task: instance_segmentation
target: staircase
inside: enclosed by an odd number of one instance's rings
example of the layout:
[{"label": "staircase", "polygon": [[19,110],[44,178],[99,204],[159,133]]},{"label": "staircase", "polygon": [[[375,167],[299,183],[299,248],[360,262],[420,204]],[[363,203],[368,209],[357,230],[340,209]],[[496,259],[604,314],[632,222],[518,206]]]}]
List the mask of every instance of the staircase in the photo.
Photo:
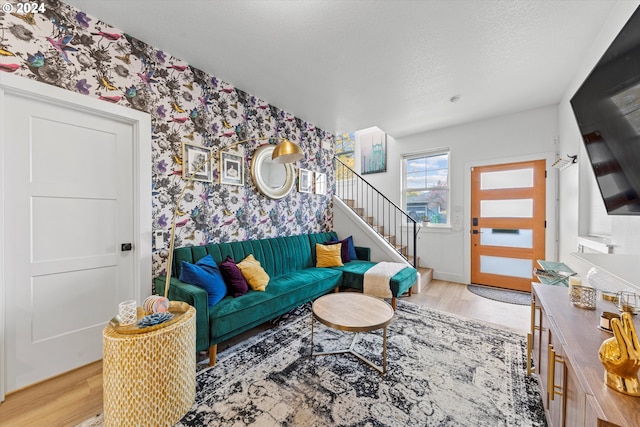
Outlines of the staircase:
[{"label": "staircase", "polygon": [[[420,264],[414,261],[414,256],[408,252],[410,252],[409,246],[406,241],[404,243],[400,243],[402,239],[397,239],[395,234],[387,233],[385,231],[385,226],[377,223],[376,218],[372,215],[366,215],[364,208],[357,206],[358,203],[353,199],[342,199],[344,203],[348,206],[365,222],[378,234],[397,252],[410,264],[415,267]],[[419,261],[419,257],[415,257],[417,261]]]},{"label": "staircase", "polygon": [[336,195],[374,231],[387,243],[390,248],[398,253],[411,265],[417,268],[420,264],[416,253],[417,249],[417,235],[420,225],[403,210],[381,193],[352,169],[338,158],[334,158],[336,174]]}]

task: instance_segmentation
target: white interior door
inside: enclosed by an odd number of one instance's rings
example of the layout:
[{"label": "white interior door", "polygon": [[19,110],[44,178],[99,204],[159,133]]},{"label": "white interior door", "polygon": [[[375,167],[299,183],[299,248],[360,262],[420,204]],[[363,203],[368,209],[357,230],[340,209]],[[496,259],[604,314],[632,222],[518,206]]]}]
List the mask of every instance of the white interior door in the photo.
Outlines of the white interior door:
[{"label": "white interior door", "polygon": [[5,392],[9,392],[102,358],[102,328],[116,314],[118,301],[137,298],[135,256],[132,251],[121,251],[121,243],[135,243],[134,231],[134,132],[132,123],[121,122],[92,111],[86,111],[5,93],[3,122],[4,132],[4,202],[5,360]]}]

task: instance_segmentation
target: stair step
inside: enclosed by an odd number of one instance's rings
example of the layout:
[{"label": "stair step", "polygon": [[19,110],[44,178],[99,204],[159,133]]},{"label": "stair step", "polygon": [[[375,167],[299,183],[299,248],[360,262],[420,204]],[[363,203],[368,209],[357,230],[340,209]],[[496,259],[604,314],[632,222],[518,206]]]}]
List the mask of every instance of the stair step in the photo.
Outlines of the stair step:
[{"label": "stair step", "polygon": [[[424,290],[429,283],[430,283],[433,278],[433,269],[431,268],[418,267],[418,272],[420,275],[420,290]],[[414,284],[414,291],[416,290]]]},{"label": "stair step", "polygon": [[408,256],[408,246],[406,245],[394,245],[394,246],[400,253],[406,257]]},{"label": "stair step", "polygon": [[350,207],[355,207],[355,203],[356,203],[354,199],[342,199],[345,204],[346,204]]},{"label": "stair step", "polygon": [[364,213],[364,208],[358,207],[352,207],[353,210],[361,217],[363,217]]},{"label": "stair step", "polygon": [[419,267],[417,269],[419,275],[419,279],[415,282],[411,288],[411,292],[414,294],[420,293],[420,292],[424,291],[433,278],[433,269],[429,268]]}]

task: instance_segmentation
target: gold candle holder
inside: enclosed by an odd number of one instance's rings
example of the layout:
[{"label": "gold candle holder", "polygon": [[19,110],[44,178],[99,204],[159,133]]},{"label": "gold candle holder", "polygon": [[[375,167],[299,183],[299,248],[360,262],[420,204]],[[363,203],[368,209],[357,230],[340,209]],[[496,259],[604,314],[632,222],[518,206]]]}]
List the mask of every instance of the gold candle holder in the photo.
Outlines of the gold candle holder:
[{"label": "gold candle holder", "polygon": [[596,306],[596,302],[597,290],[594,288],[584,286],[572,285],[569,292],[570,298],[571,303],[575,306],[581,308],[591,310],[595,310]]},{"label": "gold candle holder", "polygon": [[640,296],[633,292],[619,291],[617,294],[617,303],[618,309],[622,312],[635,313],[640,306]]}]

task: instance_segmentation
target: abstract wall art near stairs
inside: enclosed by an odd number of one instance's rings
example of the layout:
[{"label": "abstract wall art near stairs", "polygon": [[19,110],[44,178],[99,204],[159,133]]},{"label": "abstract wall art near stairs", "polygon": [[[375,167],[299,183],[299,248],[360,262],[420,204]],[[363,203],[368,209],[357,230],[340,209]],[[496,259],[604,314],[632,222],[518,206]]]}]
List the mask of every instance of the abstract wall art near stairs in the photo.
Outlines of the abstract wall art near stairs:
[{"label": "abstract wall art near stairs", "polygon": [[361,171],[362,175],[375,173],[386,172],[386,133],[379,131],[366,134],[360,136],[361,164]]}]

